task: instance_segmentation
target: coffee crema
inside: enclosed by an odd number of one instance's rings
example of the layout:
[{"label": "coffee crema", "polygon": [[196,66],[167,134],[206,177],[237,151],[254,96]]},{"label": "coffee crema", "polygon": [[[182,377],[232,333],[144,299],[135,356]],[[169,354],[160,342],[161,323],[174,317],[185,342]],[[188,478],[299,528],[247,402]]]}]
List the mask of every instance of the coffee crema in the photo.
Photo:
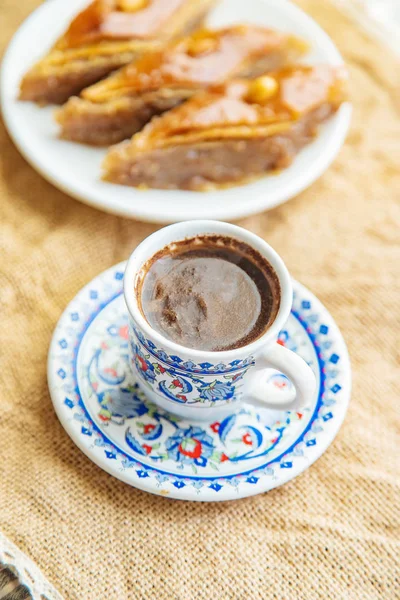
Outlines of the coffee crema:
[{"label": "coffee crema", "polygon": [[171,341],[192,349],[208,351],[229,350],[245,346],[263,335],[274,321],[279,308],[281,292],[278,278],[273,268],[265,258],[249,245],[232,237],[204,234],[170,244],[158,252],[144,264],[136,280],[136,293],[140,311],[151,327]]}]

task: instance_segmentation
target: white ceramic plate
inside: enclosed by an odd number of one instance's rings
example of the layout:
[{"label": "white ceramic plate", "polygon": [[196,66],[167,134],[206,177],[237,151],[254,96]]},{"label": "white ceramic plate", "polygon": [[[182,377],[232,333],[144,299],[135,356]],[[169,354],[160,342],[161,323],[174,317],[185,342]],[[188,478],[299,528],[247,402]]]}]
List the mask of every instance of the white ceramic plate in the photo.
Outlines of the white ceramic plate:
[{"label": "white ceramic plate", "polygon": [[[122,283],[126,263],[121,263],[99,275],[79,292],[62,315],[53,336],[48,358],[48,382],[55,410],[63,426],[74,442],[93,462],[113,476],[133,486],[148,492],[184,500],[214,501],[229,500],[262,493],[287,482],[305,470],[327,449],[342,424],[350,398],[351,376],[347,349],[338,328],[327,310],[306,288],[294,281],[294,296],[291,314],[279,337],[280,343],[301,356],[313,368],[318,384],[316,391],[298,411],[257,410],[246,403],[219,422],[215,419],[199,423],[174,417],[150,404],[139,389],[129,365],[127,313],[122,291]],[[272,370],[265,383],[265,394],[291,394],[290,383],[284,375]],[[150,355],[143,357],[149,369],[161,368],[163,360]]]},{"label": "white ceramic plate", "polygon": [[[39,108],[33,104],[16,101],[20,79],[30,65],[46,53],[65,28],[73,16],[87,4],[87,0],[52,0],[39,7],[22,25],[15,35],[4,58],[1,75],[1,100],[4,119],[9,132],[18,148],[31,165],[54,185],[77,199],[103,210],[123,216],[159,223],[166,223],[197,218],[232,220],[271,208],[295,196],[316,180],[332,162],[342,145],[349,126],[351,107],[345,104],[321,131],[317,139],[302,151],[292,166],[277,176],[268,176],[248,185],[225,190],[202,193],[186,191],[144,191],[103,182],[100,178],[100,166],[106,151],[57,139],[57,127],[52,118],[53,107]],[[293,33],[308,40],[312,46],[312,51],[307,58],[307,62],[340,65],[343,61],[332,41],[316,23],[298,8],[286,0],[222,0],[210,17],[211,26],[220,26],[236,22],[253,22]]]}]

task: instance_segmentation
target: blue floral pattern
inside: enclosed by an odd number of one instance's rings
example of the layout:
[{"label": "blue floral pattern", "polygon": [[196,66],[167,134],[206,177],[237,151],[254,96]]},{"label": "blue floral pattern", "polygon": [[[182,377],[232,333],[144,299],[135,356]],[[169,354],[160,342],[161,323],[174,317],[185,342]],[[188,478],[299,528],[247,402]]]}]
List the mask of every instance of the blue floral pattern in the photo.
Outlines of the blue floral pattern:
[{"label": "blue floral pattern", "polygon": [[[250,367],[254,365],[254,361],[251,357],[241,361],[237,360],[233,361],[227,365],[220,363],[214,366],[210,363],[201,363],[197,365],[189,361],[185,361],[177,356],[168,356],[164,350],[157,350],[152,342],[145,339],[130,320],[129,326],[136,336],[138,342],[130,344],[131,356],[131,363],[139,378],[149,385],[154,390],[169,399],[180,404],[199,404],[206,405],[224,404],[240,399],[241,385],[238,385]],[[222,379],[216,378],[217,373]]]},{"label": "blue floral pattern", "polygon": [[[129,327],[136,337],[136,343],[130,343],[131,357],[131,363],[139,378],[152,387],[152,389],[174,402],[206,405],[225,404],[240,399],[241,393],[241,385],[238,385],[250,367],[255,364],[253,358],[249,357],[242,361],[236,360],[226,365],[220,362],[216,365],[206,362],[197,365],[190,361],[185,361],[177,356],[168,356],[164,350],[157,349],[154,343],[144,337],[137,329],[130,318]],[[223,379],[216,378],[217,375]]]},{"label": "blue floral pattern", "polygon": [[[341,423],[347,407],[349,392],[349,366],[346,349],[333,321],[323,307],[305,290],[296,284],[293,313],[280,337],[280,343],[298,352],[311,364],[319,378],[319,395],[299,412],[279,412],[272,418],[245,406],[221,421],[196,425],[159,411],[147,401],[132,375],[129,365],[128,328],[121,291],[121,281],[114,278],[115,272],[124,270],[120,266],[103,274],[77,296],[68,312],[61,319],[52,342],[49,365],[50,388],[59,417],[70,434],[101,467],[107,464],[125,481],[153,492],[180,498],[212,499],[214,495],[224,499],[265,491],[291,478],[316,459],[327,446],[325,434],[331,439]],[[211,382],[198,372],[189,377],[180,370],[157,359],[145,349],[139,348],[148,372],[160,375],[173,395],[191,393],[191,385],[200,399],[201,393],[210,401],[220,393],[229,395],[231,386],[240,385],[241,370],[212,376]],[[279,393],[285,393],[288,383],[280,373],[273,373],[269,381]],[[204,363],[190,368],[211,369],[209,364]],[[179,366],[178,356],[171,359]],[[162,367],[158,373],[154,363]]]},{"label": "blue floral pattern", "polygon": [[154,358],[168,366],[197,375],[222,375],[236,372],[249,367],[255,364],[254,358],[251,356],[247,357],[243,360],[235,360],[227,364],[221,362],[214,365],[208,362],[204,362],[197,364],[191,361],[184,361],[181,357],[174,355],[168,355],[164,349],[157,348],[153,341],[147,338],[140,332],[131,320],[130,324],[135,336],[145,351]]},{"label": "blue floral pattern", "polygon": [[202,382],[199,388],[198,386],[199,396],[201,399],[208,400],[214,403],[223,400],[230,400],[234,397],[235,393],[235,386],[230,382],[225,383],[219,380],[215,380],[208,384]]},{"label": "blue floral pattern", "polygon": [[181,428],[177,428],[173,435],[166,441],[166,446],[168,458],[179,463],[188,464],[194,464],[198,466],[205,466],[208,459],[212,456],[214,449],[213,442],[213,438],[202,429],[196,426],[191,426],[185,429]]},{"label": "blue floral pattern", "polygon": [[134,348],[133,358],[135,366],[137,371],[144,380],[150,383],[154,383],[156,381],[156,377],[155,366],[147,358],[136,344]]},{"label": "blue floral pattern", "polygon": [[[97,417],[104,426],[129,424],[125,434],[125,441],[130,450],[139,456],[146,456],[153,461],[159,463],[172,459],[181,469],[190,464],[193,472],[209,466],[217,471],[225,461],[237,462],[267,455],[278,444],[286,428],[295,418],[300,419],[302,415],[287,414],[283,423],[278,422],[270,426],[258,423],[244,425],[238,415],[234,414],[226,418],[221,422],[213,422],[205,428],[197,426],[181,426],[182,421],[162,411],[158,411],[147,402],[137,383],[132,382],[126,350],[126,339],[120,332],[126,332],[124,324],[119,322],[118,326],[111,325],[106,328],[106,339],[102,341],[89,360],[86,369],[86,379],[90,386],[93,397],[97,397],[98,407]],[[225,383],[215,379],[211,384],[207,384],[198,379],[197,386],[199,393],[210,400],[233,393],[234,387],[231,381]],[[170,388],[176,387],[182,394],[191,392],[193,387],[190,382],[175,374]],[[150,374],[151,380],[159,365],[150,363],[142,353],[137,352],[136,356],[139,360],[145,374]],[[238,373],[231,377],[237,381],[242,375]],[[241,411],[241,415],[250,415],[245,411]],[[111,452],[107,448],[106,457]]]}]

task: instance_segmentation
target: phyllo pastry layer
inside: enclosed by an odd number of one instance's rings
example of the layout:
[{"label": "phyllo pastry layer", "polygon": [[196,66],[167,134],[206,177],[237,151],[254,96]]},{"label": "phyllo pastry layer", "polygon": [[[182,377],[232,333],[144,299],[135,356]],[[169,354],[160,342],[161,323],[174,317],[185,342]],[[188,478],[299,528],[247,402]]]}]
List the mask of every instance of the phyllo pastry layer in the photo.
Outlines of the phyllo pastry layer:
[{"label": "phyllo pastry layer", "polygon": [[29,70],[21,82],[20,91],[20,99],[33,101],[43,104],[52,103],[63,104],[70,96],[78,94],[84,88],[98,81],[114,70],[131,62],[134,58],[160,47],[174,37],[188,33],[200,24],[217,0],[94,0],[89,6],[74,18],[68,29],[46,56]]},{"label": "phyllo pastry layer", "polygon": [[83,90],[80,98],[72,98],[57,113],[56,119],[61,126],[61,136],[66,139],[96,145],[109,145],[130,137],[144,126],[153,116],[175,107],[201,90],[211,85],[224,82],[233,77],[252,77],[269,70],[276,69],[298,58],[307,48],[306,44],[298,39],[276,31],[252,25],[238,25],[214,31],[204,29],[169,45],[164,49],[147,54],[100,82]]},{"label": "phyllo pastry layer", "polygon": [[253,179],[275,169],[282,169],[290,165],[299,150],[312,140],[318,131],[318,126],[331,116],[345,99],[345,70],[326,66],[297,66],[284,68],[251,81],[239,79],[198,94],[180,106],[154,119],[129,141],[116,145],[109,150],[104,163],[104,178],[109,181],[125,185],[154,188],[206,190],[218,186],[231,185]]}]

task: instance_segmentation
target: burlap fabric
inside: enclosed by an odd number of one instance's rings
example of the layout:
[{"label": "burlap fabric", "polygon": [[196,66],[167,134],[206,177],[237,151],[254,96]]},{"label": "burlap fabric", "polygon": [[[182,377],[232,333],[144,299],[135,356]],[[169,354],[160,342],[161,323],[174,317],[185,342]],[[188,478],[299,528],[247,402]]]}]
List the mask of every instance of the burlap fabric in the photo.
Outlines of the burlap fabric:
[{"label": "burlap fabric", "polygon": [[[355,112],[350,136],[335,163],[315,185],[292,201],[266,214],[241,220],[240,224],[267,239],[284,257],[293,275],[315,292],[334,315],[348,342],[354,373],[353,397],[343,428],[327,453],[298,479],[268,494],[224,504],[185,503],[151,496],[131,488],[101,471],[76,448],[57,420],[50,401],[46,380],[46,357],[51,334],[64,307],[89,279],[129,255],[134,246],[156,228],[104,214],[74,201],[45,182],[20,156],[2,127],[0,133],[2,169],[0,183],[2,214],[1,259],[1,307],[0,529],[38,564],[49,579],[67,599],[108,600],[276,599],[393,600],[400,597],[399,571],[395,567],[399,549],[400,490],[398,449],[399,413],[399,216],[400,177],[399,66],[391,53],[367,37],[326,1],[302,0],[300,4],[315,17],[334,39],[349,63]],[[25,17],[40,0],[1,1],[2,47]]]}]

